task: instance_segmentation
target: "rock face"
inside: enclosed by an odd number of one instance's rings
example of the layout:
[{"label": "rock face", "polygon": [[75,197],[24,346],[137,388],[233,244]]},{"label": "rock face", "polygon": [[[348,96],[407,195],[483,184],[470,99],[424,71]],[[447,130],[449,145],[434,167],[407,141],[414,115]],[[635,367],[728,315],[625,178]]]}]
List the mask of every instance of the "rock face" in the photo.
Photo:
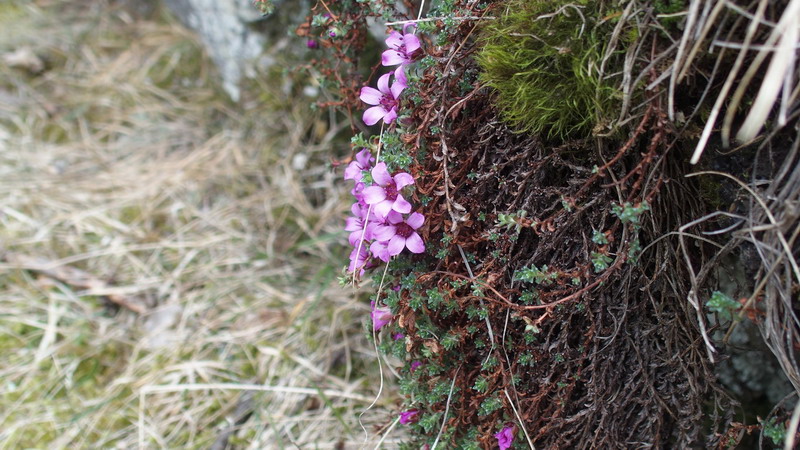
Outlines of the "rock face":
[{"label": "rock face", "polygon": [[261,53],[266,41],[262,35],[251,29],[250,24],[262,19],[259,13],[249,0],[165,0],[166,4],[185,25],[196,31],[208,50],[210,56],[218,67],[223,80],[223,87],[233,100],[239,100],[239,83],[245,70]]},{"label": "rock face", "polygon": [[223,81],[223,87],[234,101],[238,101],[240,94],[239,82],[252,73],[252,69],[257,65],[262,66],[274,62],[273,58],[259,58],[266,49],[275,45],[280,37],[288,34],[302,21],[309,7],[308,0],[279,0],[273,1],[276,7],[275,13],[267,17],[262,17],[256,6],[249,0],[164,0],[165,3],[186,26],[196,31],[219,70]]}]

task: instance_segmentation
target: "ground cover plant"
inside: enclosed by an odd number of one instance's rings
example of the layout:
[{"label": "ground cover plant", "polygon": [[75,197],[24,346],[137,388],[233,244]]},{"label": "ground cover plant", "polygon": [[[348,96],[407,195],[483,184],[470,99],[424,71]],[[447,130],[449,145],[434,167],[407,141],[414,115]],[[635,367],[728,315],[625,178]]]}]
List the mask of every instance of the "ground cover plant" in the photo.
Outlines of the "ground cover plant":
[{"label": "ground cover plant", "polygon": [[[426,220],[415,228],[426,250],[385,255],[353,249],[348,280],[373,274],[373,325],[368,331],[382,354],[393,356],[404,404],[387,428],[402,424],[415,435],[405,447],[486,448],[560,448],[658,446],[679,448],[753,446],[746,435],[759,430],[777,445],[792,440],[791,407],[783,402],[764,410],[752,403],[740,405],[717,377],[717,367],[736,351],[725,344],[744,318],[762,330],[785,375],[797,387],[794,362],[797,234],[798,225],[786,208],[797,191],[796,135],[790,125],[796,120],[796,66],[767,59],[765,44],[796,51],[796,35],[779,38],[797,2],[751,5],[702,1],[562,2],[515,1],[475,2],[453,0],[424,2],[319,3],[300,32],[326,50],[317,62],[338,97],[330,103],[352,119],[353,155],[380,154],[369,166],[385,163],[391,174],[410,174],[404,197]],[[392,95],[392,117],[377,129],[366,129],[381,119],[365,113],[363,87],[388,75],[364,30],[370,16],[380,16],[405,35],[410,25],[422,44],[407,73],[402,96]],[[732,124],[751,125],[731,150]],[[369,218],[347,229],[366,236]],[[726,285],[724,272],[745,273]],[[763,111],[774,106],[778,116]]]}]

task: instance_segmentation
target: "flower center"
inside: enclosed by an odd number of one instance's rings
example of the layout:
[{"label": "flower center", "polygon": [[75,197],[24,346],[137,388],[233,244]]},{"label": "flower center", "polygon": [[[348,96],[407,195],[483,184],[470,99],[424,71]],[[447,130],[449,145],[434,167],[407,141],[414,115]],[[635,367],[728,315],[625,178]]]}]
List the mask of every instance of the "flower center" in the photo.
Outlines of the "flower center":
[{"label": "flower center", "polygon": [[380,104],[383,108],[385,111],[389,111],[397,106],[397,100],[392,97],[391,95],[385,94],[381,97],[380,102]]},{"label": "flower center", "polygon": [[384,189],[386,197],[387,200],[391,200],[392,201],[396,200],[398,193],[397,187],[395,182],[394,181],[390,181],[385,187]]},{"label": "flower center", "polygon": [[403,222],[396,225],[396,235],[398,235],[405,239],[406,238],[407,238],[414,232],[413,228],[404,222]]},{"label": "flower center", "polygon": [[408,54],[406,48],[405,44],[401,44],[396,47],[396,51],[400,54],[402,58],[408,60],[410,59]]}]

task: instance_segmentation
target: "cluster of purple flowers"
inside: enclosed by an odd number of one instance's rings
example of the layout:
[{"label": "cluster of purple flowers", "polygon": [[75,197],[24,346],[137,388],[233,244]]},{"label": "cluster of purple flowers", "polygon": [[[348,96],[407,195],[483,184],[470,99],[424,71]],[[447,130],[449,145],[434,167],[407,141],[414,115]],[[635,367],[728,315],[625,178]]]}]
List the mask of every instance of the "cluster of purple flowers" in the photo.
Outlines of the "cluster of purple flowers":
[{"label": "cluster of purple flowers", "polygon": [[[373,166],[374,159],[368,149],[363,149],[349,165],[345,172],[345,179],[352,179],[356,184],[351,192],[356,200],[351,209],[352,216],[346,220],[345,230],[350,232],[349,243],[354,247],[350,257],[349,271],[361,275],[367,269],[375,265],[376,260],[387,262],[407,248],[411,253],[422,253],[426,248],[417,231],[424,223],[424,216],[417,212],[411,212],[413,206],[402,196],[401,189],[414,183],[413,177],[404,171],[393,175],[389,173],[385,163],[379,162]],[[374,184],[366,186],[363,175],[366,170],[370,172]]]},{"label": "cluster of purple flowers", "polygon": [[406,88],[408,83],[405,72],[405,67],[412,62],[420,50],[421,46],[418,37],[409,31],[410,24],[404,27],[403,33],[392,31],[385,42],[389,48],[382,53],[381,61],[383,66],[393,66],[398,65],[397,69],[393,72],[394,80],[390,85],[391,72],[380,76],[377,83],[378,89],[367,86],[363,87],[360,92],[360,99],[369,105],[373,105],[364,112],[363,119],[366,124],[371,126],[383,120],[386,125],[393,123],[397,116],[400,94]]},{"label": "cluster of purple flowers", "polygon": [[[347,167],[344,178],[355,182],[352,192],[357,202],[351,207],[352,216],[347,219],[345,230],[350,232],[349,241],[354,248],[350,256],[349,271],[361,275],[379,260],[386,262],[406,249],[413,253],[424,253],[425,246],[417,231],[424,223],[424,215],[412,211],[412,206],[402,195],[402,188],[414,184],[414,178],[406,172],[390,173],[385,163],[377,162],[368,149],[362,149]],[[366,124],[373,125],[382,120],[389,125],[397,119],[400,93],[408,86],[404,68],[413,61],[421,46],[418,38],[405,26],[402,34],[393,30],[385,41],[389,48],[382,54],[382,65],[387,66],[399,65],[393,72],[382,75],[378,80],[378,89],[366,86],[361,89],[360,98],[370,106],[364,113],[363,119]],[[364,180],[365,171],[370,172],[372,183],[368,185]],[[377,330],[381,321],[376,320],[373,312],[373,321]],[[392,75],[394,79],[390,85]]]}]

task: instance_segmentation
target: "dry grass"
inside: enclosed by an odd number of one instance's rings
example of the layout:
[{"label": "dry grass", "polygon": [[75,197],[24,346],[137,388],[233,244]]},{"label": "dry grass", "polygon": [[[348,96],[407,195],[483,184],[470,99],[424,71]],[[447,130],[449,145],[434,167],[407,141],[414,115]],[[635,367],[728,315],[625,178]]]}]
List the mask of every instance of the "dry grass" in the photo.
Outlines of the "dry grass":
[{"label": "dry grass", "polygon": [[[757,138],[767,124],[773,109],[779,110],[775,121],[780,128],[790,121],[789,115],[794,109],[800,95],[800,85],[797,80],[797,49],[800,42],[800,1],[769,2],[765,0],[754,2],[719,2],[707,0],[691,0],[686,12],[687,20],[677,50],[675,61],[669,71],[669,112],[671,120],[675,117],[674,96],[676,87],[691,71],[701,57],[714,52],[718,66],[731,52],[735,54],[735,61],[725,74],[717,74],[716,66],[710,77],[725,80],[706,119],[706,123],[691,159],[693,165],[699,161],[716,127],[720,129],[724,147],[730,146],[732,132],[736,127],[735,137],[739,143],[748,143]],[[736,114],[741,114],[740,107],[748,113],[743,122],[734,127]],[[746,99],[746,92],[759,84],[758,94],[752,99]],[[697,105],[699,110],[702,100]]]},{"label": "dry grass", "polygon": [[[207,448],[229,430],[231,442],[250,448],[361,447],[364,437],[356,418],[378,391],[377,361],[362,329],[369,305],[334,284],[345,256],[341,215],[346,187],[326,165],[336,126],[312,114],[290,78],[274,75],[251,92],[243,107],[229,105],[222,97],[212,67],[192,36],[154,13],[142,18],[108,2],[21,1],[0,3],[0,57],[29,48],[33,63],[6,58],[0,65],[0,350],[0,448]],[[48,261],[51,269],[78,268],[105,284],[92,289],[15,263],[21,255]],[[392,423],[390,395],[386,395],[364,418],[369,430]],[[142,315],[107,300],[113,295],[147,305]],[[397,442],[397,430],[384,443]],[[37,73],[36,58],[45,66]]]}]

